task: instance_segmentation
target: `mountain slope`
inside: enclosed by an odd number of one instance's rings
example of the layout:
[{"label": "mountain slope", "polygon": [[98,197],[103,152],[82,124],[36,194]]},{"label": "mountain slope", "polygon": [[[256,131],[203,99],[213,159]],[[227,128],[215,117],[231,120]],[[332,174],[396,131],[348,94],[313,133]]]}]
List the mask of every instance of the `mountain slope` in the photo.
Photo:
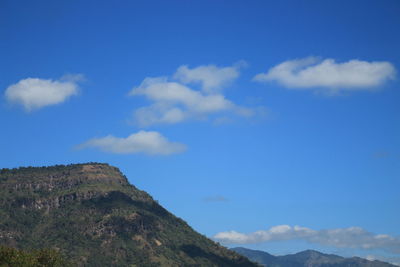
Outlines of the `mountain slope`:
[{"label": "mountain slope", "polygon": [[268,264],[269,267],[272,264],[277,264],[277,257],[274,256],[266,252],[257,250],[253,250],[241,247],[238,247],[230,249],[250,259],[255,262],[262,264]]},{"label": "mountain slope", "polygon": [[255,262],[262,264],[262,266],[275,267],[397,267],[394,265],[379,261],[371,261],[357,257],[346,258],[331,254],[324,254],[317,251],[309,250],[304,251],[294,254],[282,256],[274,256],[264,251],[254,250],[239,247],[230,249],[242,255],[247,257]]},{"label": "mountain slope", "polygon": [[50,167],[9,169],[0,169],[0,244],[25,249],[55,248],[66,255],[78,266],[256,266],[245,258],[217,244],[196,232],[182,220],[176,217],[163,208],[146,193],[129,184],[125,176],[116,168],[106,164],[91,163],[87,164],[59,165]]}]

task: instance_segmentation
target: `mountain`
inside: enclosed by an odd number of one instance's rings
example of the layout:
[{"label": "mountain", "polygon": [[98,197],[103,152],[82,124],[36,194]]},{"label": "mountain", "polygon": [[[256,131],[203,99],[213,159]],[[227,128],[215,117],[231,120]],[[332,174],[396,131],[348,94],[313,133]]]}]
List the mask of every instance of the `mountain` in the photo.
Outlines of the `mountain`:
[{"label": "mountain", "polygon": [[58,251],[72,261],[74,266],[225,266],[257,266],[246,258],[216,243],[193,230],[186,222],[170,213],[160,205],[148,194],[129,184],[127,179],[118,169],[107,164],[89,163],[85,164],[59,165],[48,167],[30,167],[0,170],[0,245],[26,250],[47,248]]},{"label": "mountain", "polygon": [[387,263],[375,260],[376,261],[371,261],[358,257],[346,258],[331,254],[324,254],[317,251],[309,250],[304,251],[294,254],[282,256],[275,256],[263,251],[247,249],[247,248],[238,247],[230,249],[242,255],[247,257],[251,260],[259,263],[263,266],[274,267],[397,267],[397,266]]}]

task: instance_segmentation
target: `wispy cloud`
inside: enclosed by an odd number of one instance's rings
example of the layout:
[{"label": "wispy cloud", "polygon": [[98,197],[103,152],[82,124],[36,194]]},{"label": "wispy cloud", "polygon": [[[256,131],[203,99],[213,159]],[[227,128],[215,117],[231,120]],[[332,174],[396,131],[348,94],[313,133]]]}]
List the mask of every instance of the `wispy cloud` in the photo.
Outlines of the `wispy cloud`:
[{"label": "wispy cloud", "polygon": [[[210,66],[201,66],[194,69],[190,69],[186,66],[180,67],[174,76],[184,83],[165,77],[145,78],[141,84],[130,91],[130,96],[144,96],[152,102],[151,105],[142,107],[135,110],[133,116],[134,122],[141,127],[147,127],[156,124],[173,124],[182,122],[191,119],[207,119],[210,114],[227,113],[246,117],[254,115],[254,110],[237,105],[228,99],[222,94],[215,91],[239,75],[235,67],[218,68],[212,65]],[[196,90],[187,86],[187,83],[196,83],[198,82],[202,84],[202,90]]]},{"label": "wispy cloud", "polygon": [[97,148],[103,151],[118,154],[133,154],[140,153],[152,155],[168,155],[172,154],[181,153],[186,150],[186,145],[179,143],[171,142],[166,138],[159,133],[154,131],[139,131],[139,132],[132,134],[125,138],[121,138],[110,135],[104,137],[91,139],[84,143],[78,146],[79,149],[88,148]]},{"label": "wispy cloud", "polygon": [[217,233],[214,237],[215,239],[228,244],[242,244],[259,243],[272,241],[295,240],[304,240],[308,242],[322,245],[345,248],[374,249],[382,249],[392,253],[400,254],[400,239],[398,238],[383,234],[374,234],[359,227],[339,228],[335,229],[315,230],[309,228],[298,226],[292,227],[288,225],[278,225],[266,230],[262,230],[247,234],[234,231],[223,232]]},{"label": "wispy cloud", "polygon": [[389,158],[391,156],[392,156],[390,152],[386,151],[378,151],[374,153],[373,152],[373,157],[378,159]]},{"label": "wispy cloud", "polygon": [[65,101],[72,96],[78,94],[78,85],[77,83],[83,79],[83,75],[67,75],[58,80],[53,80],[34,78],[29,78],[21,80],[17,83],[9,86],[5,92],[5,96],[8,102],[11,103],[22,105],[26,111],[30,112],[44,107],[61,103]]},{"label": "wispy cloud", "polygon": [[202,199],[206,202],[226,202],[229,200],[225,197],[220,195],[216,195],[212,196],[208,196]]},{"label": "wispy cloud", "polygon": [[254,81],[263,82],[275,81],[284,86],[290,89],[309,89],[309,88],[333,92],[337,92],[347,90],[370,90],[382,85],[387,81],[395,78],[396,69],[390,62],[381,61],[383,62],[370,62],[358,60],[352,60],[338,64],[334,59],[327,59],[321,60],[315,57],[309,57],[307,58],[285,61],[269,69],[267,73],[260,73],[253,78]]}]

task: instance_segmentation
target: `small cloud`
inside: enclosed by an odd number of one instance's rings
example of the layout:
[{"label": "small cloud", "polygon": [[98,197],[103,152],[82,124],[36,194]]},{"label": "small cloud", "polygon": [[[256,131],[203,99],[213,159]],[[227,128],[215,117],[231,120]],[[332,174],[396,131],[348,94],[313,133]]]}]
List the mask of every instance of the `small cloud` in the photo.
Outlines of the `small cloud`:
[{"label": "small cloud", "polygon": [[72,74],[68,73],[64,75],[60,78],[60,81],[71,82],[82,82],[86,81],[86,77],[82,74]]},{"label": "small cloud", "polygon": [[394,66],[389,62],[384,61],[380,62],[370,62],[358,60],[351,60],[347,62],[338,63],[333,59],[327,59],[321,60],[315,57],[309,57],[307,58],[285,61],[270,69],[265,73],[257,74],[252,80],[262,82],[268,82],[275,81],[284,86],[290,89],[313,89],[317,88],[329,93],[337,93],[341,91],[358,90],[370,90],[375,87],[383,85],[387,81],[395,78],[396,71]]},{"label": "small cloud", "polygon": [[391,156],[389,152],[385,151],[379,151],[375,153],[374,152],[373,157],[378,159],[387,158]]},{"label": "small cloud", "polygon": [[147,127],[152,125],[161,124],[174,124],[182,122],[188,118],[189,114],[181,108],[175,106],[165,105],[162,103],[156,103],[149,106],[142,107],[135,110],[133,114],[133,119],[136,124],[141,127]]},{"label": "small cloud", "polygon": [[200,84],[202,88],[205,93],[214,93],[218,92],[239,77],[239,69],[247,65],[244,61],[240,61],[232,66],[226,67],[219,67],[215,65],[206,65],[200,66],[190,69],[187,65],[183,65],[178,68],[176,72],[173,76],[174,79],[184,84]]},{"label": "small cloud", "polygon": [[215,196],[209,196],[204,198],[203,200],[206,202],[225,202],[229,201],[228,199],[223,196],[217,195]]},{"label": "small cloud", "polygon": [[340,228],[336,229],[314,230],[306,227],[283,225],[278,225],[266,230],[262,230],[247,234],[234,231],[222,232],[218,233],[213,237],[218,241],[230,244],[243,244],[260,243],[273,241],[294,240],[303,240],[311,243],[342,248],[373,249],[381,249],[393,253],[400,254],[400,239],[392,236],[380,234],[374,234],[359,227]]},{"label": "small cloud", "polygon": [[91,139],[84,143],[78,146],[79,149],[88,148],[97,148],[103,151],[111,153],[120,154],[134,154],[141,153],[151,155],[167,155],[181,153],[187,149],[186,145],[179,143],[171,142],[159,133],[154,131],[140,131],[137,133],[132,134],[125,138],[121,138],[110,135],[104,137]]},{"label": "small cloud", "polygon": [[61,103],[65,101],[72,96],[78,94],[78,86],[77,82],[82,81],[83,75],[79,74],[75,75],[69,74],[71,75],[64,76],[59,80],[50,80],[35,78],[29,78],[21,80],[17,83],[9,86],[5,92],[5,96],[8,102],[10,103],[22,105],[27,112],[33,111],[44,107]]},{"label": "small cloud", "polygon": [[249,108],[239,106],[227,99],[222,94],[216,93],[209,94],[202,91],[192,89],[183,84],[177,82],[169,81],[167,77],[157,77],[155,78],[146,78],[139,86],[134,88],[130,91],[129,95],[134,96],[144,96],[153,102],[151,105],[136,109],[133,114],[133,119],[135,123],[141,127],[146,127],[157,124],[176,124],[191,119],[204,119],[213,114],[229,113],[245,117],[253,116],[254,111]]}]

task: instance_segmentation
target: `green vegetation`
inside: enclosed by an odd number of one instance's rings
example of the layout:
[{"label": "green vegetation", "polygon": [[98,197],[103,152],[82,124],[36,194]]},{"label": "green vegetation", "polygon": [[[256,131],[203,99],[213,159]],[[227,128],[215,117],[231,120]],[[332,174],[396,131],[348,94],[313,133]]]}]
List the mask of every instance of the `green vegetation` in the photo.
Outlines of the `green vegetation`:
[{"label": "green vegetation", "polygon": [[54,250],[46,249],[27,251],[20,250],[13,248],[2,246],[0,246],[0,267],[62,267],[71,266],[64,258],[60,253]]},{"label": "green vegetation", "polygon": [[129,184],[125,176],[116,168],[106,164],[88,163],[89,164],[59,165],[50,167],[7,169],[0,170],[0,244],[26,250],[49,248],[55,249],[71,260],[74,266],[215,266],[257,266],[244,257],[221,246],[196,232],[181,219],[176,217],[163,208],[146,193]]}]

